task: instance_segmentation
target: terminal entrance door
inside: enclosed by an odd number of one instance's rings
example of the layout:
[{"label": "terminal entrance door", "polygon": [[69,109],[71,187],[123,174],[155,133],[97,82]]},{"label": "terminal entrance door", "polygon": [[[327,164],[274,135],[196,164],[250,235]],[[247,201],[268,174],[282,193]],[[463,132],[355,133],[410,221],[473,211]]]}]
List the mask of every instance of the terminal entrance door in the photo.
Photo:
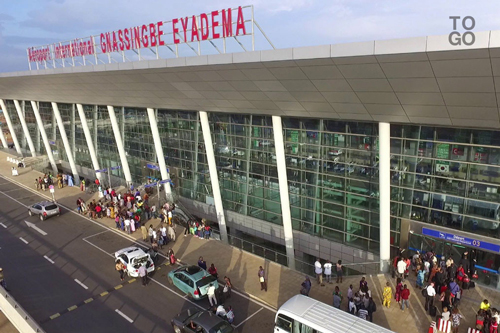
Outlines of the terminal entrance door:
[{"label": "terminal entrance door", "polygon": [[469,252],[469,258],[476,258],[476,263],[475,267],[479,277],[476,283],[500,289],[500,277],[499,273],[500,269],[500,254],[471,247],[467,247],[462,245],[449,242],[424,235],[414,233],[409,235],[409,250],[408,256],[413,256],[418,250],[421,253],[425,253],[431,250],[434,250],[439,260],[443,256],[447,257],[451,256],[456,264],[458,264],[464,252]]}]

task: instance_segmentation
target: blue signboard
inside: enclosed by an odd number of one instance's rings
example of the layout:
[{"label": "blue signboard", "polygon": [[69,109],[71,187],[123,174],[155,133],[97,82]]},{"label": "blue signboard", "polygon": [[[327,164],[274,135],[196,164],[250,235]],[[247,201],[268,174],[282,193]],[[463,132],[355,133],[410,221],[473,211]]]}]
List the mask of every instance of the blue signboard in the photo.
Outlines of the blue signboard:
[{"label": "blue signboard", "polygon": [[159,183],[161,184],[170,183],[171,183],[171,180],[161,180]]},{"label": "blue signboard", "polygon": [[159,171],[160,170],[159,166],[152,164],[148,164],[150,163],[146,164],[146,167],[150,169]]},{"label": "blue signboard", "polygon": [[109,168],[112,170],[116,170],[121,169],[121,166],[116,166]]},{"label": "blue signboard", "polygon": [[54,145],[55,145],[57,144],[53,141],[49,141],[49,144]]},{"label": "blue signboard", "polygon": [[146,188],[157,186],[157,182],[153,182],[155,183],[152,183],[144,185],[145,189]]},{"label": "blue signboard", "polygon": [[500,245],[486,242],[479,240],[474,239],[460,236],[448,233],[426,228],[422,228],[422,234],[443,240],[467,246],[486,250],[495,252],[500,254]]},{"label": "blue signboard", "polygon": [[96,173],[102,173],[107,172],[107,168],[103,169],[95,170]]}]

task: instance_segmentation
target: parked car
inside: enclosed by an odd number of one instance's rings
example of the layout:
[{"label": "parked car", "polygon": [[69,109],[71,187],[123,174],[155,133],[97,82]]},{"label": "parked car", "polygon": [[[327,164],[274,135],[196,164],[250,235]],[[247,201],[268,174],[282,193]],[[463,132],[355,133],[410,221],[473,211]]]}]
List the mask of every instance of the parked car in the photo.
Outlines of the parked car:
[{"label": "parked car", "polygon": [[233,333],[233,327],[226,321],[212,312],[205,310],[201,310],[194,308],[190,308],[178,314],[170,321],[175,333],[190,333],[194,332],[223,333]]},{"label": "parked car", "polygon": [[184,266],[172,271],[168,275],[168,280],[170,284],[174,285],[193,299],[198,300],[206,296],[209,285],[213,283],[216,289],[218,289],[218,282],[213,276],[203,269],[198,266],[193,265],[191,266]]},{"label": "parked car", "polygon": [[39,216],[40,221],[43,221],[48,218],[53,216],[57,216],[61,214],[61,209],[56,203],[48,201],[41,201],[43,202],[36,203],[28,207],[28,214],[31,216]]},{"label": "parked car", "polygon": [[138,269],[141,265],[146,267],[147,272],[150,273],[155,270],[155,266],[150,254],[145,252],[142,248],[136,246],[128,247],[115,252],[115,261],[120,260],[125,267],[125,271],[129,277],[138,277],[139,275]]}]

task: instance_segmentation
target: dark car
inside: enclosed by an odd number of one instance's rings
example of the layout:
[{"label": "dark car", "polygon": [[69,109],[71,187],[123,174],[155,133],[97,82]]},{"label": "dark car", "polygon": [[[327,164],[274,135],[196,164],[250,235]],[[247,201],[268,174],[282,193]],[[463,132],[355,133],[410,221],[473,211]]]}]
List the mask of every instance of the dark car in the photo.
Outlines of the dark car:
[{"label": "dark car", "polygon": [[233,327],[226,321],[209,311],[191,308],[190,309],[183,311],[172,319],[171,323],[175,333],[192,333],[196,332],[209,333],[233,333]]}]

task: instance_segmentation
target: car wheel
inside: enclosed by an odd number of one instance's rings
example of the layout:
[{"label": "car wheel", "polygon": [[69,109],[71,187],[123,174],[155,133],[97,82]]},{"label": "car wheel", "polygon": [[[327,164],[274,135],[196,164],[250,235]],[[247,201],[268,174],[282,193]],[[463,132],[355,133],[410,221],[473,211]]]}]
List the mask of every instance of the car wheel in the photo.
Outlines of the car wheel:
[{"label": "car wheel", "polygon": [[41,213],[39,216],[39,219],[42,221],[44,221],[45,218],[44,217]]},{"label": "car wheel", "polygon": [[29,216],[32,216],[33,214],[31,210],[28,211]]},{"label": "car wheel", "polygon": [[174,324],[172,325],[175,333],[182,333],[181,329],[176,325]]},{"label": "car wheel", "polygon": [[169,275],[168,280],[169,284],[172,285],[173,285],[173,281],[171,277]]}]

